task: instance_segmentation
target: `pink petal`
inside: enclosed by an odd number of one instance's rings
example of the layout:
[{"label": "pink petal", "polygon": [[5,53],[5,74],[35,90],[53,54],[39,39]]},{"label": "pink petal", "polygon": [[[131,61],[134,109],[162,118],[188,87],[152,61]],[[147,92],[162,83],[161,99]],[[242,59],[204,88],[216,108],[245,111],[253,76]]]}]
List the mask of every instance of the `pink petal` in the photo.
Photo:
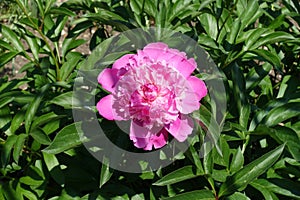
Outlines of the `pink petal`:
[{"label": "pink petal", "polygon": [[152,150],[153,146],[154,146],[155,150],[156,149],[163,147],[165,145],[166,145],[168,137],[168,132],[164,129],[163,128],[160,132],[154,135],[152,135],[148,138],[143,138],[131,137],[131,140],[133,140],[134,144],[137,148],[142,148],[145,150]]},{"label": "pink petal", "polygon": [[130,138],[148,138],[152,135],[157,133],[163,128],[161,127],[154,127],[151,129],[148,128],[142,125],[143,124],[137,121],[133,121],[131,122],[130,131]]},{"label": "pink petal", "polygon": [[183,114],[187,114],[191,113],[200,108],[200,105],[199,100],[197,95],[191,87],[192,86],[187,86],[189,87],[187,91],[185,93],[185,97],[178,99],[176,99],[176,108]]},{"label": "pink petal", "polygon": [[117,75],[118,73],[118,69],[114,69],[106,68],[98,75],[98,81],[104,89],[109,90],[107,91],[113,92],[113,88],[118,81],[119,79]]},{"label": "pink petal", "polygon": [[165,54],[166,54],[168,47],[165,43],[159,42],[155,43],[153,43],[149,44],[143,48],[143,54],[147,55],[150,59],[151,60],[158,61],[165,60],[166,56]]},{"label": "pink petal", "polygon": [[167,127],[166,128],[169,133],[174,136],[174,138],[178,140],[180,142],[182,142],[186,140],[189,134],[190,135],[192,133],[194,125],[192,118],[186,115],[181,115],[177,120],[172,123]]},{"label": "pink petal", "polygon": [[151,43],[147,45],[142,49],[144,49],[148,50],[149,49],[166,50],[168,47],[168,45],[162,42],[157,42],[155,43]]},{"label": "pink petal", "polygon": [[194,76],[191,76],[187,79],[190,85],[193,89],[196,94],[199,101],[204,97],[207,95],[207,88],[204,82],[200,79]]},{"label": "pink petal", "polygon": [[197,66],[197,64],[193,58],[189,58],[191,59],[184,59],[179,63],[175,66],[178,71],[186,78],[189,77],[196,68]]},{"label": "pink petal", "polygon": [[135,147],[140,148],[147,150],[151,150],[152,148],[152,143],[151,145],[151,149],[149,148],[150,146],[149,144],[150,138],[144,138],[130,137],[130,138],[133,142]]},{"label": "pink petal", "polygon": [[166,145],[168,137],[168,132],[164,129],[162,129],[159,133],[151,137],[151,139],[155,149],[157,149],[163,147],[165,145]]},{"label": "pink petal", "polygon": [[[135,147],[136,146],[138,148],[142,148],[146,150],[151,150],[154,142],[156,146],[159,146],[163,144],[163,135],[160,135],[160,133],[162,129],[162,127],[155,127],[151,129],[149,129],[147,128],[141,125],[143,124],[137,121],[133,121],[131,122],[130,133],[130,138],[133,142]],[[154,136],[158,134],[158,137]]]},{"label": "pink petal", "polygon": [[134,54],[127,54],[123,56],[122,57],[115,61],[112,67],[113,69],[117,69],[126,68],[126,66],[130,63],[130,59],[133,55],[134,57]]},{"label": "pink petal", "polygon": [[100,100],[97,104],[96,107],[100,114],[101,115],[105,118],[109,120],[114,120],[114,117],[112,109],[112,95],[108,95],[106,96],[101,99]]}]

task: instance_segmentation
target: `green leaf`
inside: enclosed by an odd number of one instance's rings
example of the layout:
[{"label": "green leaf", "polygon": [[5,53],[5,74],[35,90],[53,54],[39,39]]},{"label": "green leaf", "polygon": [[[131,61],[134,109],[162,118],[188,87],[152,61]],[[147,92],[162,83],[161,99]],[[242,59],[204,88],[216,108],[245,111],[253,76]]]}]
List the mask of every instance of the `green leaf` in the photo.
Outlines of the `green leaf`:
[{"label": "green leaf", "polygon": [[35,140],[41,144],[48,145],[51,143],[51,139],[49,138],[47,134],[46,135],[42,129],[34,129],[34,130],[30,132],[30,134]]},{"label": "green leaf", "polygon": [[233,173],[237,172],[239,170],[243,167],[244,161],[244,157],[242,153],[240,148],[238,148],[234,154],[232,158],[232,161],[230,167],[230,172]]},{"label": "green leaf", "polygon": [[244,194],[237,192],[235,192],[235,193],[225,198],[225,200],[252,200]]},{"label": "green leaf", "polygon": [[40,45],[39,45],[37,40],[39,39],[37,38],[33,35],[27,36],[29,35],[26,35],[24,36],[29,46],[31,51],[34,58],[34,59],[38,61],[39,59],[39,53]]},{"label": "green leaf", "polygon": [[205,174],[211,175],[212,174],[214,165],[212,153],[212,144],[210,142],[206,142],[202,145],[201,149],[203,152],[203,166]]},{"label": "green leaf", "polygon": [[247,50],[251,48],[253,44],[257,42],[258,39],[262,37],[262,33],[263,35],[264,33],[270,31],[266,28],[257,28],[250,32],[249,30],[248,32],[249,34],[247,38],[246,39],[244,47],[244,50]]},{"label": "green leaf", "polygon": [[[68,37],[64,40],[63,43],[65,42],[65,40],[73,40],[80,34],[89,29],[89,28],[94,26],[93,22],[91,20],[83,18],[82,18],[77,21],[75,20],[72,25],[75,25],[75,27],[71,29],[68,33]],[[64,49],[64,44],[62,48]],[[62,50],[63,53],[65,51],[63,50]]]},{"label": "green leaf", "polygon": [[78,99],[74,98],[73,97],[73,92],[69,91],[71,92],[67,92],[53,98],[50,102],[51,103],[64,107],[66,109],[70,109],[74,106],[80,106],[81,104],[81,103]]},{"label": "green leaf", "polygon": [[7,200],[11,200],[22,199],[22,196],[20,192],[16,191],[15,187],[16,183],[15,181],[11,180],[11,181],[4,183],[1,189],[2,189],[3,193]]},{"label": "green leaf", "polygon": [[300,160],[300,141],[299,137],[295,131],[294,130],[287,127],[281,126],[277,126],[273,128],[268,127],[262,124],[260,124],[255,130],[251,132],[251,134],[258,135],[269,135],[274,139],[280,144],[286,143],[286,147],[287,146],[289,151],[293,157],[297,160]]},{"label": "green leaf", "polygon": [[30,127],[31,129],[31,124],[35,116],[36,112],[37,112],[41,102],[44,96],[45,91],[49,88],[49,85],[45,85],[41,90],[42,91],[38,94],[36,96],[32,102],[29,105],[25,114],[25,125],[26,133],[29,133]]},{"label": "green leaf", "polygon": [[284,105],[276,107],[273,108],[265,117],[262,122],[262,124],[264,124],[267,126],[273,126],[277,125],[282,122],[293,117],[300,116],[300,103],[298,102],[291,102],[293,103],[288,103]]},{"label": "green leaf", "polygon": [[15,133],[18,128],[19,130],[19,128],[24,120],[25,116],[25,112],[24,110],[20,110],[20,111],[16,113],[11,122],[10,131],[13,135]]},{"label": "green leaf", "polygon": [[235,62],[232,68],[231,72],[233,85],[232,89],[233,93],[232,99],[231,100],[237,105],[234,105],[238,108],[239,116],[239,121],[242,127],[246,130],[247,128],[248,121],[251,110],[250,105],[248,105],[246,95],[246,85],[243,73],[242,71],[236,62]]},{"label": "green leaf", "polygon": [[204,170],[202,164],[200,160],[200,157],[193,145],[190,145],[189,149],[192,156],[193,161],[199,171],[200,174],[204,174]]},{"label": "green leaf", "polygon": [[30,19],[26,17],[21,18],[19,21],[20,23],[28,26],[34,29],[37,29],[39,27],[38,23],[39,25],[39,20],[36,18],[31,16]]},{"label": "green leaf", "polygon": [[261,122],[270,111],[271,110],[277,107],[285,106],[286,102],[285,100],[274,100],[272,101],[271,101],[265,105],[265,108],[257,111],[256,112],[250,124],[249,130],[252,131],[255,129],[258,124],[265,124]]},{"label": "green leaf", "polygon": [[6,26],[2,24],[0,24],[0,31],[3,35],[6,39],[7,38],[16,49],[16,50],[20,52],[24,51],[24,47],[21,42],[17,35],[16,34],[16,33]]},{"label": "green leaf", "polygon": [[0,54],[0,67],[4,66],[4,65],[10,61],[12,59],[18,55],[18,52],[14,51],[9,51],[11,52],[8,52]]},{"label": "green leaf", "polygon": [[35,194],[35,193],[30,191],[27,189],[25,189],[21,187],[20,190],[21,194],[28,199],[33,200],[38,200],[38,198]]},{"label": "green leaf", "polygon": [[[82,39],[78,39],[76,40],[73,38],[68,38],[63,41],[62,51],[62,55],[63,57],[67,55],[68,52],[72,50],[85,43],[86,43],[86,40]],[[73,57],[75,54],[75,52],[72,53],[74,54]],[[65,64],[67,64],[66,62]]]},{"label": "green leaf", "polygon": [[[210,139],[209,143],[216,145],[217,150],[221,155],[221,151],[219,147],[218,148],[218,143],[217,143],[220,136],[220,126],[216,120],[213,114],[203,105],[201,105],[199,112],[193,112],[192,114],[193,118],[199,120],[204,127],[204,129],[207,129],[206,134],[208,135],[205,137],[209,137],[209,141]],[[200,152],[205,148],[207,148],[208,152],[207,153],[211,150],[209,146],[210,145],[202,145]],[[203,143],[205,144],[209,142],[207,142]]]},{"label": "green leaf", "polygon": [[10,103],[14,100],[14,97],[8,96],[9,97],[5,97],[1,99],[0,100],[0,109]]},{"label": "green leaf", "polygon": [[227,36],[227,40],[229,44],[234,44],[236,40],[236,37],[237,39],[240,31],[241,24],[241,20],[238,18],[234,21],[229,34]]},{"label": "green leaf", "polygon": [[[2,190],[4,190],[2,185],[0,185],[0,200],[5,200],[4,193],[4,191]],[[152,194],[152,193],[151,192],[151,194]],[[152,200],[152,199],[151,198],[151,200]],[[154,198],[154,200],[155,200],[155,199]]]},{"label": "green leaf", "polygon": [[163,186],[180,182],[186,180],[194,178],[203,174],[198,171],[192,166],[185,166],[170,173],[166,175],[152,185]]},{"label": "green leaf", "polygon": [[299,81],[298,77],[291,75],[285,75],[281,81],[279,90],[277,96],[277,98],[288,98],[290,99],[294,93],[295,94],[297,91],[297,86],[300,85],[300,79]]},{"label": "green leaf", "polygon": [[254,182],[256,182],[256,180],[251,183],[249,184],[253,187],[259,191],[263,195],[265,199],[272,200],[279,200],[279,199],[273,192],[269,191],[267,187],[265,185],[261,185]]},{"label": "green leaf", "polygon": [[[251,187],[252,186],[256,188],[260,191],[262,189],[269,191],[269,192],[278,194],[289,197],[297,199],[300,199],[300,193],[296,189],[292,189],[295,187],[299,187],[299,184],[292,185],[288,185],[288,187],[284,188],[269,181],[265,179],[257,179],[251,183]],[[284,182],[284,180],[279,180],[279,182]]]},{"label": "green leaf", "polygon": [[112,37],[111,39],[109,39],[105,40],[101,43],[95,48],[90,56],[85,61],[80,64],[80,69],[85,71],[89,71],[95,68],[96,67],[96,63],[102,58],[109,52],[109,47],[110,49],[111,44],[115,42]]},{"label": "green leaf", "polygon": [[59,185],[63,186],[63,185],[65,182],[65,176],[63,172],[60,167],[60,164],[58,160],[55,155],[46,153],[47,152],[42,152],[44,159],[45,165],[46,163],[47,168],[50,173],[52,177]]},{"label": "green leaf", "polygon": [[229,168],[230,150],[229,146],[227,142],[224,137],[224,135],[220,135],[220,137],[218,141],[218,145],[219,145],[221,151],[219,153],[218,150],[216,148],[212,149],[213,153],[212,156],[214,163],[224,166],[227,168]]},{"label": "green leaf", "polygon": [[25,134],[21,134],[19,135],[18,135],[17,139],[14,145],[13,156],[14,159],[17,164],[19,160],[20,155],[21,156],[25,141],[27,137],[27,135]]},{"label": "green leaf", "polygon": [[44,181],[44,177],[42,173],[39,168],[36,167],[31,165],[26,171],[26,176],[24,176],[19,179],[20,183],[22,183],[26,185],[37,187],[42,185]]},{"label": "green leaf", "polygon": [[289,40],[293,40],[296,38],[291,35],[291,34],[281,31],[276,31],[278,32],[271,33],[266,35],[259,39],[252,45],[250,49],[253,50],[257,49],[259,47],[263,46],[267,44],[272,44],[278,42],[283,42]]},{"label": "green leaf", "polygon": [[101,188],[105,183],[109,181],[109,180],[113,174],[112,169],[110,169],[109,164],[109,159],[105,157],[103,157],[101,170],[100,177],[100,182],[99,187]]},{"label": "green leaf", "polygon": [[76,67],[78,62],[79,62],[82,57],[82,55],[78,53],[74,52],[71,52],[67,54],[67,60],[62,66],[60,71],[61,75],[61,79],[62,81],[66,80],[69,75],[73,72]]},{"label": "green leaf", "polygon": [[130,1],[130,6],[133,12],[139,15],[140,14],[142,13],[142,6],[140,5],[141,1],[133,0]]},{"label": "green leaf", "polygon": [[208,36],[212,38],[214,40],[216,40],[218,35],[218,27],[216,17],[214,15],[207,13],[205,13],[201,15],[200,14],[199,18],[202,25]]},{"label": "green leaf", "polygon": [[250,52],[255,54],[261,57],[265,60],[267,61],[277,68],[277,69],[281,69],[281,61],[278,55],[266,50],[262,49],[254,49],[256,50],[251,50]]},{"label": "green leaf", "polygon": [[70,10],[64,7],[51,7],[50,11],[48,11],[52,14],[56,14],[69,16],[73,16],[73,17],[77,15]]},{"label": "green leaf", "polygon": [[34,129],[38,127],[40,127],[45,124],[50,122],[51,121],[55,120],[60,119],[66,116],[67,115],[57,115],[57,114],[53,112],[49,112],[49,113],[44,114],[34,119],[34,121],[32,123],[31,128]]},{"label": "green leaf", "polygon": [[9,107],[7,106],[6,106],[0,109],[0,129],[3,129],[0,131],[4,131],[6,135],[11,135],[10,130],[7,128],[10,126],[8,126],[11,121],[11,115],[10,111],[11,112]]},{"label": "green leaf", "polygon": [[253,161],[244,167],[233,175],[227,178],[227,179],[221,186],[219,192],[219,197],[228,195],[233,193],[237,190],[243,189],[244,188],[250,183],[262,174],[268,169],[277,161],[284,149],[284,145],[285,144],[281,145],[275,149],[265,154],[259,158]]},{"label": "green leaf", "polygon": [[112,20],[126,21],[121,17],[121,16],[113,12],[103,9],[98,9],[99,13],[91,13],[84,15],[84,17],[92,19],[98,20],[102,22],[108,22]]},{"label": "green leaf", "polygon": [[293,130],[289,128],[281,126],[278,126],[273,129],[267,132],[271,134],[269,135],[272,137],[280,143],[286,143],[287,146],[289,151],[294,158],[299,161],[300,161],[300,140],[296,132]]},{"label": "green leaf", "polygon": [[286,15],[284,14],[282,14],[280,15],[273,20],[268,27],[270,29],[275,29],[283,25],[285,18],[286,20]]},{"label": "green leaf", "polygon": [[247,130],[249,118],[251,111],[251,106],[248,104],[246,104],[242,106],[240,111],[239,122],[239,123],[241,126],[242,127],[246,130]]},{"label": "green leaf", "polygon": [[65,127],[60,131],[58,133],[50,145],[46,148],[42,150],[44,152],[50,154],[57,154],[63,152],[67,150],[78,146],[82,144],[85,140],[80,137],[82,134],[82,130],[79,129],[79,126],[82,124],[80,123],[74,123]]},{"label": "green leaf", "polygon": [[12,135],[10,136],[6,139],[5,143],[2,148],[1,151],[1,158],[2,168],[4,168],[8,163],[10,158],[11,152],[12,149],[15,143],[16,143],[17,137],[16,135]]},{"label": "green leaf", "polygon": [[215,200],[216,198],[214,196],[213,192],[208,190],[195,190],[195,191],[183,193],[183,194],[176,195],[172,197],[166,198],[163,199],[165,200]]},{"label": "green leaf", "polygon": [[247,3],[248,4],[244,7],[242,12],[240,16],[239,16],[242,22],[242,25],[240,25],[244,28],[246,27],[258,18],[262,13],[262,11],[260,10],[258,2],[254,0],[250,0],[252,1],[246,1]]},{"label": "green leaf", "polygon": [[41,16],[43,17],[41,18],[44,18],[45,10],[44,11],[44,6],[42,0],[35,0],[35,4],[36,3]]},{"label": "green leaf", "polygon": [[217,49],[218,49],[218,45],[215,40],[210,37],[210,36],[203,34],[199,34],[198,42],[201,46],[210,48]]},{"label": "green leaf", "polygon": [[56,24],[55,28],[56,27],[54,31],[54,36],[56,37],[60,36],[63,29],[68,21],[68,17],[66,16],[62,17],[57,18]]},{"label": "green leaf", "polygon": [[14,51],[14,49],[10,44],[6,42],[1,39],[0,40],[0,47],[1,47],[10,51]]},{"label": "green leaf", "polygon": [[174,5],[172,7],[172,11],[170,8],[169,11],[170,11],[167,16],[167,20],[170,22],[172,22],[177,17],[183,21],[184,21],[184,18],[189,17],[189,16],[194,17],[200,14],[201,13],[197,11],[200,5],[196,3],[192,4],[190,3],[192,2],[187,1],[181,2],[183,1],[176,1]]}]

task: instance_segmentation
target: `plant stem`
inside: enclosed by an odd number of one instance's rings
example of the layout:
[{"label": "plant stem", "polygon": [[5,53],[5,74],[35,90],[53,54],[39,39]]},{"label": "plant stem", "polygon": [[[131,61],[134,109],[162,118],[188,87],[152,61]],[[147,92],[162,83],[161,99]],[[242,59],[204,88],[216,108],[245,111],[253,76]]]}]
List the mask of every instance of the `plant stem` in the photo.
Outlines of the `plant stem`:
[{"label": "plant stem", "polygon": [[27,17],[28,19],[42,38],[46,45],[49,49],[51,55],[54,61],[56,68],[56,78],[59,82],[60,80],[60,71],[59,62],[57,60],[53,50],[52,50],[51,46],[46,37],[41,30],[33,21],[26,9],[20,1],[21,0],[16,0],[16,1],[18,5]]}]

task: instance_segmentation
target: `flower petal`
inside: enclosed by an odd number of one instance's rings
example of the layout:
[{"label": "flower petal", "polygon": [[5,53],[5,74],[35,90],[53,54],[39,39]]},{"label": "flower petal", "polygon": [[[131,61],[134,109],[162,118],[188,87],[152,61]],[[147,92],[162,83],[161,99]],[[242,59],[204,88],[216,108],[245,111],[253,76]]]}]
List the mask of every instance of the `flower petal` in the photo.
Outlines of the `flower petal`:
[{"label": "flower petal", "polygon": [[173,56],[167,52],[168,48],[168,45],[164,43],[160,42],[156,42],[158,43],[153,43],[149,44],[143,48],[142,52],[138,52],[142,55],[145,56],[145,55],[151,60],[155,62],[165,60],[169,58],[167,57]]},{"label": "flower petal", "polygon": [[150,138],[151,135],[154,135],[158,133],[163,127],[154,127],[150,129],[144,126],[143,125],[141,122],[134,120],[131,122],[130,131],[130,138]]},{"label": "flower petal", "polygon": [[180,117],[175,121],[168,126],[166,128],[169,133],[174,136],[174,138],[181,142],[185,141],[187,138],[192,132],[194,125],[192,118],[186,115],[180,115]]},{"label": "flower petal", "polygon": [[133,142],[135,147],[140,148],[147,150],[151,150],[152,148],[152,143],[151,145],[151,149],[149,148],[150,146],[149,144],[150,138],[144,138],[130,137],[130,138]]},{"label": "flower petal", "polygon": [[142,126],[142,123],[138,121],[133,121],[131,122],[130,133],[130,138],[133,142],[136,147],[145,149],[146,150],[151,150],[152,148],[153,143],[154,141],[156,146],[159,146],[164,143],[163,142],[162,136],[154,137],[156,135],[160,133],[163,127],[154,127],[151,129],[145,128],[147,127]]},{"label": "flower petal", "polygon": [[189,58],[191,59],[186,60],[188,59],[183,59],[180,63],[175,66],[178,71],[186,78],[189,77],[196,68],[197,66],[197,64],[193,58]]},{"label": "flower petal", "polygon": [[207,88],[204,82],[200,79],[194,76],[191,76],[187,79],[190,85],[193,89],[197,96],[199,101],[204,97],[207,95]]},{"label": "flower petal", "polygon": [[168,45],[162,42],[154,42],[156,43],[151,43],[145,46],[143,49],[155,49],[166,50],[168,47]]},{"label": "flower petal", "polygon": [[131,58],[135,55],[133,54],[127,54],[123,56],[122,57],[115,61],[112,67],[113,69],[117,69],[126,68],[126,66],[130,64],[130,58]]},{"label": "flower petal", "polygon": [[113,92],[113,88],[118,81],[119,79],[117,75],[118,73],[118,69],[114,69],[106,68],[100,73],[98,77],[98,81],[104,89],[109,90],[107,91]]},{"label": "flower petal", "polygon": [[200,107],[200,105],[199,100],[197,95],[194,91],[190,84],[187,84],[187,91],[185,91],[185,96],[176,99],[176,107],[180,112],[180,113],[184,114],[188,114],[193,112],[194,111],[199,109]]},{"label": "flower petal", "polygon": [[163,128],[159,133],[151,137],[152,142],[155,149],[157,149],[163,147],[165,145],[166,145],[168,137],[168,132]]},{"label": "flower petal", "polygon": [[134,145],[138,148],[142,148],[145,150],[152,150],[153,146],[154,146],[155,150],[156,149],[163,147],[165,145],[166,145],[168,137],[168,133],[163,127],[160,132],[154,135],[152,135],[148,138],[143,138],[133,137],[129,138],[134,142]]},{"label": "flower petal", "polygon": [[101,115],[105,118],[109,120],[114,120],[114,117],[112,107],[112,95],[108,95],[104,97],[98,102],[96,107],[100,114]]}]

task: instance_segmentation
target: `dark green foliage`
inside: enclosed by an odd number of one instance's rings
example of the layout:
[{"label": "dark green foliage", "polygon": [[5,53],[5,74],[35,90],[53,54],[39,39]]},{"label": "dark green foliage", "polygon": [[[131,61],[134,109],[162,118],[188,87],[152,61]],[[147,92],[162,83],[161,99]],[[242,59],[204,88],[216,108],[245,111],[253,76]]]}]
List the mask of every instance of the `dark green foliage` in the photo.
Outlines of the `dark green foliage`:
[{"label": "dark green foliage", "polygon": [[[300,199],[300,44],[300,4],[298,0],[265,1],[247,0],[222,1],[218,0],[104,0],[100,1],[84,0],[69,0],[59,6],[54,0],[16,0],[12,2],[0,1],[0,156],[0,199],[31,199],[175,199]],[[208,98],[204,98],[199,112],[193,113],[193,117],[201,122],[201,126],[197,127],[197,138],[190,138],[190,147],[173,164],[157,171],[134,174],[117,171],[110,168],[109,158],[104,157],[102,162],[97,161],[81,144],[88,140],[82,136],[81,124],[73,121],[72,108],[80,108],[82,101],[73,97],[73,86],[79,69],[87,69],[93,66],[100,60],[109,65],[126,52],[117,52],[106,56],[111,40],[106,40],[116,33],[135,28],[149,29],[152,25],[158,29],[166,28],[183,33],[191,37],[208,52],[222,73],[227,99],[227,110],[223,127],[218,124],[221,119],[211,120],[215,114],[209,110],[215,105]],[[19,72],[26,73],[22,78],[12,79],[1,72],[18,57],[26,60]],[[215,148],[200,159],[199,154],[206,129],[215,137],[221,132]],[[106,94],[99,87],[84,94],[85,101],[89,101],[95,96],[98,100]],[[109,133],[118,131],[113,123],[105,121],[99,116],[101,123],[106,124]],[[86,56],[79,48],[86,44],[93,53],[86,62]],[[110,138],[124,145],[123,137],[111,134]],[[79,37],[85,32],[90,32],[91,36],[87,41]],[[93,105],[91,110],[96,113]]]}]

